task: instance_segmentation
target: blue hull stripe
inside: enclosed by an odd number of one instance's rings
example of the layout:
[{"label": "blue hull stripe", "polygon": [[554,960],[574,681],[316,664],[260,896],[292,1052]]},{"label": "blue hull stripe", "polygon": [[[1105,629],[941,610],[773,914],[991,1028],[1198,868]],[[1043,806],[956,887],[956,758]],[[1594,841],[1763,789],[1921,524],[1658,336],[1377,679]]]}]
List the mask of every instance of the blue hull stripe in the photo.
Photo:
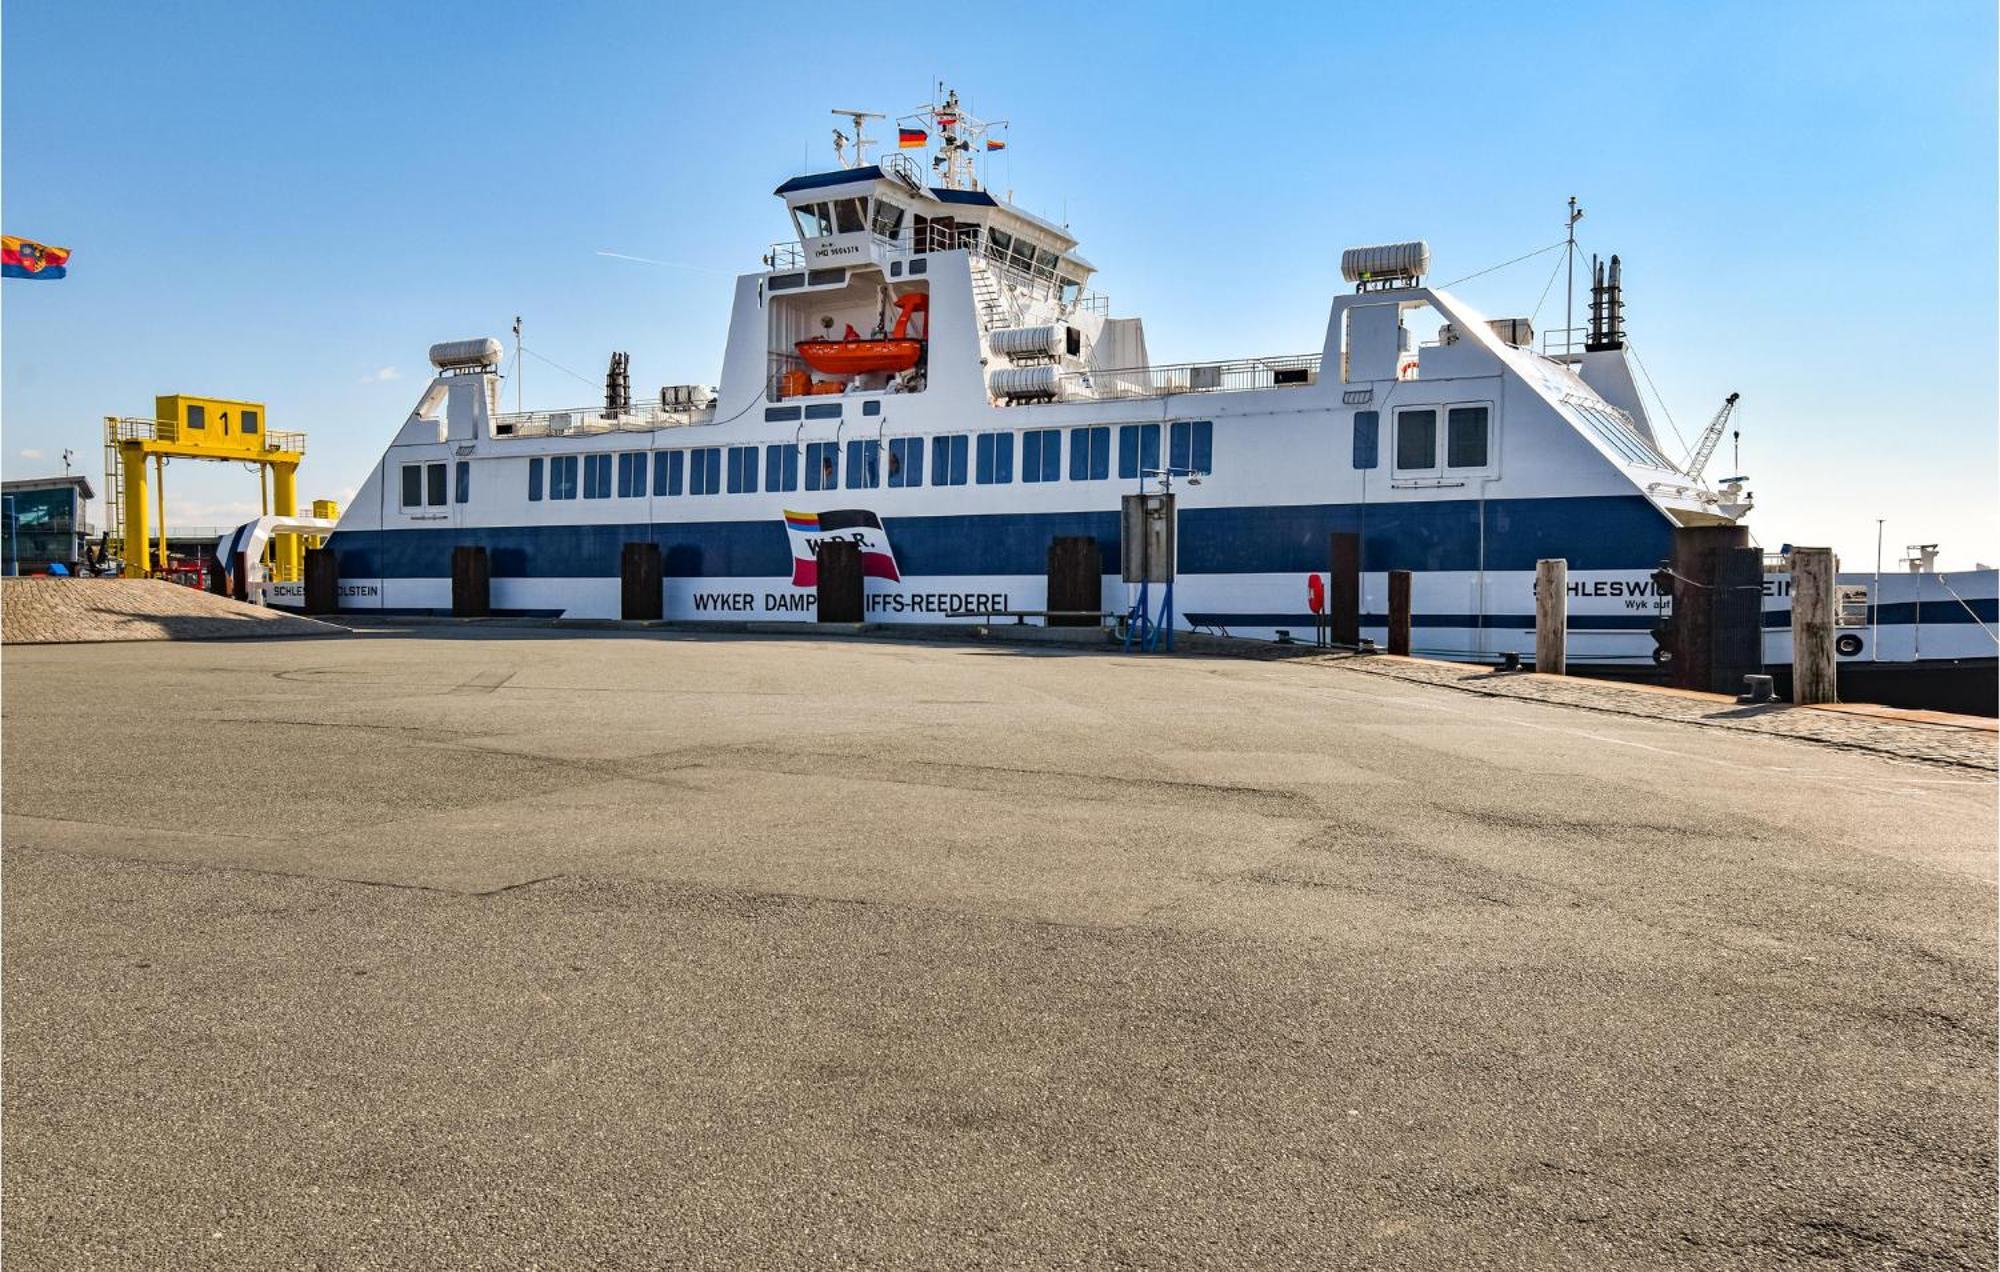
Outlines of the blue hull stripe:
[{"label": "blue hull stripe", "polygon": [[[1671,529],[1665,517],[1641,496],[1489,501],[1474,501],[1183,509],[1178,536],[1182,574],[1301,573],[1328,569],[1330,533],[1361,533],[1363,570],[1470,571],[1481,568],[1481,541],[1487,570],[1532,570],[1540,557],[1565,557],[1572,570],[1653,568],[1670,554]],[[343,578],[448,578],[453,546],[484,546],[493,578],[617,577],[624,543],[657,541],[669,577],[774,577],[791,573],[790,542],[779,518],[769,520],[337,531],[330,539]],[[1098,539],[1106,574],[1118,571],[1118,513],[1107,511],[883,518],[901,569],[906,576],[1041,575],[1051,538],[1084,534]],[[841,492],[832,501],[852,506],[864,492]]]}]

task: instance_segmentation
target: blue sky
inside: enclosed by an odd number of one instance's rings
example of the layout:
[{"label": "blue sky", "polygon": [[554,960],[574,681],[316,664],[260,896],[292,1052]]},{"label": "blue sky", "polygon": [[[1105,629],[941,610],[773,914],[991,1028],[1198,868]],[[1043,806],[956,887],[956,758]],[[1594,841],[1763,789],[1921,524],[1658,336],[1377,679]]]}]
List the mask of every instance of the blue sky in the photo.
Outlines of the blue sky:
[{"label": "blue sky", "polygon": [[[1585,249],[1624,256],[1631,337],[1684,435],[1694,436],[1728,391],[1742,392],[1742,465],[1759,497],[1759,539],[1835,545],[1849,569],[1872,564],[1879,516],[1891,548],[1938,540],[1949,568],[2000,560],[1995,496],[1995,20],[1990,3],[1934,4],[1243,6],[1012,5],[911,24],[879,6],[117,4],[9,0],[4,17],[4,229],[75,249],[69,279],[7,284],[0,298],[4,474],[56,472],[65,446],[99,473],[101,416],[147,413],[154,393],[180,391],[266,400],[273,425],[311,434],[302,497],[342,497],[358,484],[421,388],[431,341],[494,334],[525,314],[529,347],[584,378],[527,361],[527,402],[548,408],[593,401],[609,350],[630,350],[635,387],[718,378],[731,278],[788,232],[771,188],[803,167],[830,167],[830,106],[908,111],[941,76],[985,116],[1010,119],[1010,148],[988,179],[1031,210],[1069,220],[1118,314],[1142,315],[1156,361],[1318,350],[1343,245],[1427,237],[1441,282],[1559,239],[1565,196],[1581,197]],[[222,523],[256,511],[255,479],[237,468],[183,463],[169,471],[169,521]],[[1532,311],[1551,256],[1469,282],[1461,292],[1492,314]],[[600,249],[676,262],[681,269],[602,257]],[[1560,326],[1560,282],[1537,325]]]}]

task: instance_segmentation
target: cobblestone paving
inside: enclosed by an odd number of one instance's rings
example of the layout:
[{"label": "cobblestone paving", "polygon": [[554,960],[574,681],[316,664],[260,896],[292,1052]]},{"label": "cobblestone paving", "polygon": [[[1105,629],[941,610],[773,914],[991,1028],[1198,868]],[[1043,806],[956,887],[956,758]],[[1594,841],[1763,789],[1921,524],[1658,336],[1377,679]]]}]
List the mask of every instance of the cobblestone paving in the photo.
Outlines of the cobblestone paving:
[{"label": "cobblestone paving", "polygon": [[164,581],[148,580],[30,578],[6,580],[0,588],[0,639],[9,644],[28,644],[285,637],[343,634],[332,625],[259,607]]},{"label": "cobblestone paving", "polygon": [[1446,687],[1487,696],[1505,697],[1788,738],[1829,747],[1866,751],[1918,762],[1992,771],[2000,768],[2000,734],[1983,720],[1961,717],[1962,724],[1929,722],[1778,704],[1748,707],[1719,696],[1686,694],[1599,680],[1498,672],[1489,668],[1444,662],[1383,656],[1319,658],[1315,660],[1345,670]]}]

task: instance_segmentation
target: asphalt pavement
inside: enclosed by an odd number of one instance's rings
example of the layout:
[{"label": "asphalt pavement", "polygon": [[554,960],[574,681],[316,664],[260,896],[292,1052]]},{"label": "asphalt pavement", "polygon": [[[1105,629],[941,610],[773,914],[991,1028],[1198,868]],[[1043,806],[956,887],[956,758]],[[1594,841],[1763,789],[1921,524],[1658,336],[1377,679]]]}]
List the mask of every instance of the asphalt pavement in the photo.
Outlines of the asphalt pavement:
[{"label": "asphalt pavement", "polygon": [[426,629],[335,640],[6,648],[0,670],[4,728],[4,1252],[13,1268],[496,1267],[1990,1268],[1995,1260],[1995,788],[1992,777],[1714,729],[1457,693],[1321,665],[880,641]]}]

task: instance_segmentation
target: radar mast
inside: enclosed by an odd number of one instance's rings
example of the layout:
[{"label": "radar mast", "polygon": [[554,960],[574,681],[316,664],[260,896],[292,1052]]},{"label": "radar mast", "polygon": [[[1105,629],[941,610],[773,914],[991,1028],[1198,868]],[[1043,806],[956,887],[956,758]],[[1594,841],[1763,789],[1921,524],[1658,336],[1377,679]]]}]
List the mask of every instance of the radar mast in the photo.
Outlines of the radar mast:
[{"label": "radar mast", "polygon": [[989,130],[1005,126],[1006,121],[988,121],[972,116],[963,109],[957,93],[940,83],[936,88],[943,98],[920,107],[898,121],[922,121],[926,132],[935,129],[937,145],[931,160],[939,188],[968,191],[981,189],[976,170],[976,157],[990,150],[1000,149],[1004,143],[987,141]]}]

